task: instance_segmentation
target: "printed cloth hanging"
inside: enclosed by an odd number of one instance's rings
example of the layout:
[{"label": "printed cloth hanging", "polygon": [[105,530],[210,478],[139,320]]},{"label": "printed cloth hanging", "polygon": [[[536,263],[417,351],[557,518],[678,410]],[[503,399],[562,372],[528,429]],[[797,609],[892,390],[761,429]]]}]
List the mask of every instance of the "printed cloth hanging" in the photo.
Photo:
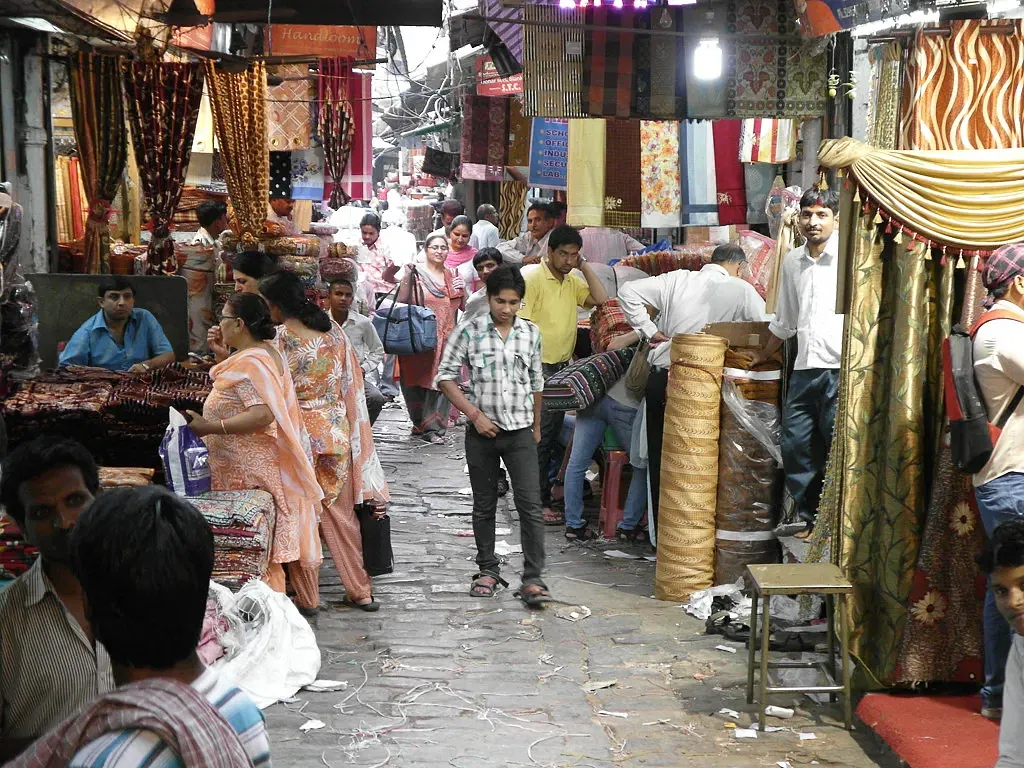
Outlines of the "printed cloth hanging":
[{"label": "printed cloth hanging", "polygon": [[[334,62],[326,66],[334,75],[325,79],[322,67],[318,91],[320,101],[324,100],[324,88],[331,88],[334,97],[339,100],[343,95],[347,98],[353,125],[351,148],[341,183],[343,195],[347,195],[350,199],[369,200],[373,198],[372,179],[373,166],[372,145],[372,75],[352,72],[348,59],[321,59],[321,65],[327,61]],[[331,198],[334,194],[335,178],[332,174],[325,186],[325,195]],[[316,122],[319,128],[319,116]]]},{"label": "printed cloth hanging", "polygon": [[867,143],[880,149],[898,150],[900,114],[900,102],[902,87],[902,46],[895,42],[869,48],[869,57],[872,67],[872,77],[869,93],[874,95],[874,100],[868,102],[867,131]]},{"label": "printed cloth hanging", "polygon": [[170,227],[183,190],[203,93],[204,75],[200,64],[137,61],[125,64],[124,81],[133,146],[146,208],[147,227],[152,233],[147,255],[150,273],[175,274],[178,268]]},{"label": "printed cloth hanging", "polygon": [[292,198],[296,200],[306,200],[322,202],[324,198],[325,160],[324,154],[321,148],[291,151],[291,176]]},{"label": "printed cloth hanging", "polygon": [[[524,26],[523,37],[524,114],[533,117],[577,118],[586,116],[581,103],[583,74],[584,12],[534,4],[523,7]],[[581,54],[570,54],[573,49],[579,50]]]},{"label": "printed cloth hanging", "polygon": [[713,122],[714,152],[718,213],[718,225],[745,224],[747,208],[743,167],[738,158],[735,149],[739,141],[741,125],[739,120],[719,120]]},{"label": "printed cloth hanging", "polygon": [[[642,117],[656,119],[685,119],[687,115],[686,86],[686,72],[684,36],[657,35],[650,37],[650,60],[649,101]],[[683,8],[658,7],[650,13],[656,28],[665,32],[678,32],[682,30]]]},{"label": "printed cloth hanging", "polygon": [[764,224],[768,223],[767,205],[768,199],[777,170],[775,165],[763,163],[744,163],[743,166],[745,191],[747,204],[746,223],[751,224]]},{"label": "printed cloth hanging", "polygon": [[741,134],[739,140],[739,161],[747,163],[766,163],[779,164],[791,162],[796,157],[796,126],[794,121],[789,119],[768,119],[754,118],[743,120]]},{"label": "printed cloth hanging", "polygon": [[567,187],[567,222],[573,226],[603,226],[604,211],[606,123],[605,119],[578,119],[569,121],[569,141]]},{"label": "printed cloth hanging", "polygon": [[[917,32],[909,51],[904,82],[900,148],[910,150],[970,150],[1015,148],[1024,146],[1024,20],[999,19],[954,21],[949,23],[949,37],[922,29]],[[965,62],[978,62],[967,69]]]},{"label": "printed cloth hanging", "polygon": [[989,251],[1007,243],[1024,241],[1024,209],[1019,205],[1024,193],[1024,149],[1014,149],[935,152],[878,150],[847,137],[823,141],[818,154],[819,164],[828,168],[847,168],[862,194],[881,209],[880,213],[889,220],[887,231],[908,232],[913,238],[957,249]]},{"label": "printed cloth hanging", "polygon": [[672,121],[642,121],[640,127],[641,165],[641,223],[644,228],[672,228],[680,226],[682,197],[680,159],[680,132],[679,123]]},{"label": "printed cloth hanging", "polygon": [[[355,123],[351,104],[348,97],[348,84],[352,75],[350,66],[344,59],[320,59],[319,68],[320,77],[318,81],[319,109],[318,134],[323,146],[327,171],[333,180],[343,179],[352,153],[355,130]],[[331,188],[329,201],[332,208],[338,208],[348,203],[351,198],[342,183],[334,183]]]},{"label": "printed cloth hanging", "polygon": [[718,226],[718,193],[716,173],[713,125],[712,121],[696,122],[682,122],[678,124],[682,172],[682,225]]},{"label": "printed cloth hanging", "polygon": [[508,156],[509,98],[486,98],[467,93],[463,100],[463,127],[461,144],[462,178],[481,181],[502,181]]},{"label": "printed cloth hanging", "polygon": [[268,68],[268,73],[284,79],[279,85],[269,85],[267,91],[267,100],[268,144],[271,151],[287,151],[310,148],[311,120],[309,68],[304,64],[287,64]]},{"label": "printed cloth hanging", "polygon": [[586,113],[593,116],[630,117],[635,103],[636,91],[634,61],[634,34],[630,30],[635,22],[635,11],[627,8],[617,9],[613,12],[606,8],[594,8],[587,12],[587,25],[591,27],[619,27],[624,31],[588,30],[586,34],[586,48],[583,78],[582,107]]},{"label": "printed cloth hanging", "polygon": [[207,81],[219,145],[222,149],[220,157],[241,237],[248,243],[254,245],[266,219],[269,190],[269,156],[266,127],[266,70],[263,61],[253,60],[245,72],[235,73],[218,71],[213,62],[207,62]]},{"label": "printed cloth hanging", "polygon": [[639,228],[641,224],[641,155],[640,120],[605,120],[604,226],[615,228]]},{"label": "printed cloth hanging", "polygon": [[86,253],[86,271],[90,273],[106,271],[109,251],[109,221],[112,214],[112,205],[127,159],[127,131],[119,59],[108,55],[79,52],[71,57],[69,85],[74,127],[82,177],[89,204],[89,211],[84,234],[84,249]]},{"label": "printed cloth hanging", "polygon": [[502,239],[507,240],[516,238],[519,234],[525,208],[528,189],[525,183],[518,181],[503,181],[500,186],[499,201],[499,232]]},{"label": "printed cloth hanging", "polygon": [[509,102],[508,143],[508,152],[506,165],[520,167],[525,167],[529,165],[529,160],[532,124],[532,118],[524,116],[521,99],[511,98]]}]

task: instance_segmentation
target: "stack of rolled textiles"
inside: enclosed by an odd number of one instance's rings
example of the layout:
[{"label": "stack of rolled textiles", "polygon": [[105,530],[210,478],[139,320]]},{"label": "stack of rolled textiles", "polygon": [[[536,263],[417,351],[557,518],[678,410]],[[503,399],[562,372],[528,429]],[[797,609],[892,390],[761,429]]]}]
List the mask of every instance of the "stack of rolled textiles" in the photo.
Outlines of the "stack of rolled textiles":
[{"label": "stack of rolled textiles", "polygon": [[209,523],[214,534],[215,554],[213,580],[235,591],[249,580],[262,578],[267,570],[273,538],[275,511],[273,497],[264,490],[212,492],[188,499]]},{"label": "stack of rolled textiles", "polygon": [[636,255],[627,257],[618,262],[622,265],[637,268],[653,276],[682,269],[697,271],[710,261],[712,252],[718,246],[712,243],[678,245],[673,251],[662,251]]},{"label": "stack of rolled textiles", "polygon": [[17,525],[9,516],[0,513],[0,580],[11,580],[18,577],[30,568],[38,555],[38,551],[33,547],[25,542],[21,529]]}]

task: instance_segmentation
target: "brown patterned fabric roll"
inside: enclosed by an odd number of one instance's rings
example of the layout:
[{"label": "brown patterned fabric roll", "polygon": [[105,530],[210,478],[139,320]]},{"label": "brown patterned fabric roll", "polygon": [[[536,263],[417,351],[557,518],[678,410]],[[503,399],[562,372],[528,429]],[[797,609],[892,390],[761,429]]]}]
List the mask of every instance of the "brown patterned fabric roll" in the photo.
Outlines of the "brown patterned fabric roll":
[{"label": "brown patterned fabric roll", "polygon": [[655,595],[660,600],[686,600],[692,593],[712,586],[714,573],[715,531],[715,513],[718,485],[718,465],[722,369],[728,342],[720,337],[703,334],[680,334],[672,338],[662,457]]}]

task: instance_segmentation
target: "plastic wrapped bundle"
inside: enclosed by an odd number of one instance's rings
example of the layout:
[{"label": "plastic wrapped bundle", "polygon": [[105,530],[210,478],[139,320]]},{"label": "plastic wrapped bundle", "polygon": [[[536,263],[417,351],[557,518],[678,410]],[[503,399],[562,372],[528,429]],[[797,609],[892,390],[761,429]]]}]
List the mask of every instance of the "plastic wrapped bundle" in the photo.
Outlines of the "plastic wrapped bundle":
[{"label": "plastic wrapped bundle", "polygon": [[662,455],[655,595],[660,600],[686,600],[692,593],[712,586],[714,574],[716,500],[718,487],[718,463],[722,372],[728,341],[705,333],[674,336],[671,343],[671,366],[669,375]]}]

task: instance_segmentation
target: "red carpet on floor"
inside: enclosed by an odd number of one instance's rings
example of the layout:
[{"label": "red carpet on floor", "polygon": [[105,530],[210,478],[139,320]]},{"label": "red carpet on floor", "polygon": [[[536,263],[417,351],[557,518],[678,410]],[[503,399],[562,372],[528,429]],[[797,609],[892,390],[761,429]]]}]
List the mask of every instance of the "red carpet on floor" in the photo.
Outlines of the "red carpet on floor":
[{"label": "red carpet on floor", "polygon": [[980,694],[962,696],[878,693],[865,695],[856,712],[863,723],[874,730],[910,768],[946,768],[954,765],[958,768],[993,768],[998,758],[998,725],[980,716]]}]

